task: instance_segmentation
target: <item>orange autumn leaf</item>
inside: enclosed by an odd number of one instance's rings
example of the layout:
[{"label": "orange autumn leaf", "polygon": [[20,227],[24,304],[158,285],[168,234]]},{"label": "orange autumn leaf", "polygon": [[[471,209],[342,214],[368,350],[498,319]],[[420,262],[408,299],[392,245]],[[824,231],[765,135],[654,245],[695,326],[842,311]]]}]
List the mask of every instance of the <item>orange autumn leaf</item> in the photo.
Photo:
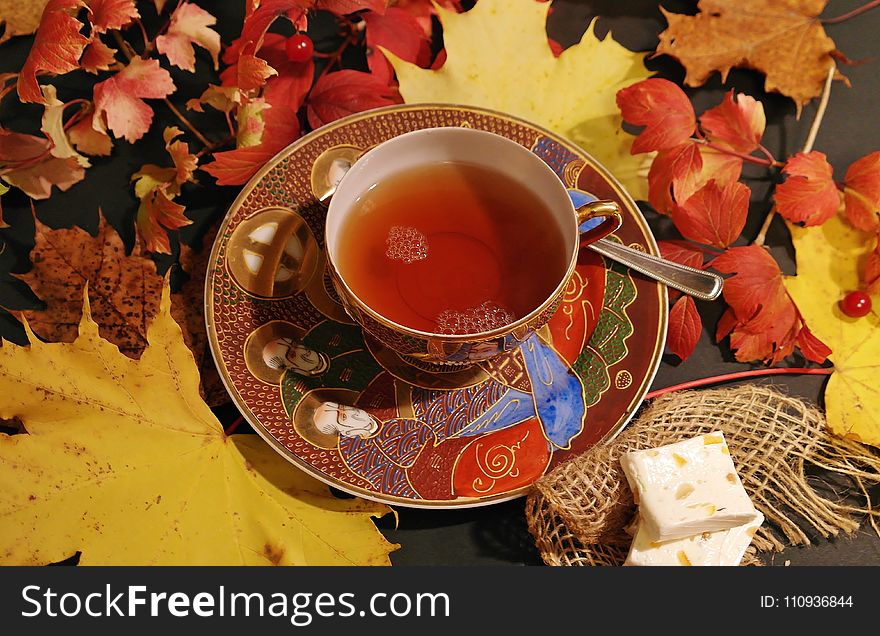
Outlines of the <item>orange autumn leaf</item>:
[{"label": "orange autumn leaf", "polygon": [[789,221],[807,226],[820,225],[836,214],[840,206],[840,196],[833,179],[833,170],[825,155],[817,150],[806,153],[797,153],[788,159],[782,171],[787,177],[785,181],[777,186],[774,195],[777,210],[781,216]]},{"label": "orange autumn leaf", "polygon": [[0,128],[0,177],[8,184],[19,188],[32,198],[40,200],[49,198],[53,185],[64,192],[85,177],[85,171],[75,157],[60,158],[53,156],[50,151],[52,144],[47,138],[9,131]]},{"label": "orange autumn leaf", "polygon": [[197,157],[190,153],[187,143],[176,139],[182,132],[177,127],[167,127],[163,134],[167,150],[173,161],[175,167],[165,167],[147,163],[131,176],[135,184],[135,193],[140,202],[136,219],[137,229],[147,252],[172,253],[168,233],[192,223],[184,214],[185,207],[172,201],[180,192],[180,185],[192,180],[193,173],[197,166]]},{"label": "orange autumn leaf", "polygon": [[844,182],[845,213],[849,221],[859,230],[874,232],[880,231],[880,150],[865,156],[852,163],[847,170]]},{"label": "orange autumn leaf", "polygon": [[719,322],[715,337],[719,341],[729,335],[731,348],[735,351],[736,359],[741,362],[763,361],[769,364],[775,364],[792,353],[796,345],[802,344],[801,351],[809,360],[822,363],[830,350],[809,331],[784,285],[782,272],[768,251],[757,245],[730,248],[712,261],[712,267],[723,273],[733,275],[725,280],[723,295],[729,307]]},{"label": "orange autumn leaf", "polygon": [[715,180],[711,180],[677,206],[672,211],[673,222],[684,237],[696,242],[721,248],[727,247],[739,237],[745,224],[751,191],[746,185],[738,181],[733,181],[721,186]]},{"label": "orange autumn leaf", "polygon": [[699,0],[697,15],[680,15],[660,8],[669,23],[667,29],[661,33],[657,53],[672,55],[686,68],[685,83],[690,86],[702,86],[713,72],[719,72],[723,82],[732,67],[745,67],[755,69],[766,74],[765,90],[784,94],[795,100],[798,110],[811,99],[820,95],[826,77],[834,62],[835,44],[826,34],[818,18],[828,0]]},{"label": "orange autumn leaf", "polygon": [[172,14],[169,29],[163,34],[156,38],[156,47],[159,52],[166,55],[170,63],[179,68],[193,72],[195,71],[195,55],[194,44],[198,44],[209,52],[212,58],[215,70],[218,65],[218,57],[221,47],[219,34],[211,28],[217,21],[213,15],[196,5],[189,2],[178,6]]},{"label": "orange autumn leaf", "polygon": [[75,16],[78,10],[86,5],[82,0],[50,0],[44,8],[39,27],[28,55],[21,69],[17,84],[20,101],[42,103],[43,99],[36,77],[37,73],[47,73],[63,74],[77,69],[80,57],[89,40],[78,32],[84,26]]},{"label": "orange autumn leaf", "polygon": [[89,18],[96,33],[102,33],[109,30],[120,29],[128,25],[135,19],[141,17],[133,0],[90,0],[89,7],[91,12]]},{"label": "orange autumn leaf", "polygon": [[100,70],[108,70],[116,61],[115,56],[116,50],[104,44],[102,40],[96,36],[85,49],[80,60],[80,66],[89,73],[97,74]]},{"label": "orange autumn leaf", "polygon": [[105,156],[110,155],[112,148],[112,139],[105,133],[95,129],[93,121],[94,111],[93,111],[69,128],[67,132],[70,140],[79,152],[88,155]]},{"label": "orange autumn leaf", "polygon": [[696,119],[690,100],[678,86],[667,80],[659,78],[649,78],[618,91],[616,101],[625,122],[638,126],[646,127],[632,144],[631,153],[635,154],[659,150],[669,150],[685,142],[693,135],[696,125]]},{"label": "orange autumn leaf", "polygon": [[153,116],[153,109],[142,100],[146,98],[164,98],[176,89],[168,71],[162,68],[157,60],[134,57],[126,68],[108,79],[94,86],[95,111],[94,124],[97,130],[104,130],[104,121],[116,137],[123,137],[130,142],[140,139],[150,127]]},{"label": "orange autumn leaf", "polygon": [[709,141],[718,142],[740,153],[750,153],[759,147],[766,125],[766,119],[762,103],[747,95],[740,93],[735,95],[731,89],[725,96],[720,104],[704,112],[700,117],[700,124]]},{"label": "orange autumn leaf", "polygon": [[[157,188],[147,192],[141,199],[136,219],[136,224],[140,237],[144,242],[146,251],[159,253],[170,254],[171,250],[168,232],[188,225],[193,222],[184,215],[185,207],[172,201],[163,189]],[[136,177],[143,173],[135,173]]]},{"label": "orange autumn leaf", "polygon": [[277,71],[273,68],[263,59],[254,55],[255,46],[250,43],[243,47],[241,54],[237,59],[235,65],[228,68],[221,76],[224,86],[234,85],[245,92],[261,88],[270,77],[277,75]]}]

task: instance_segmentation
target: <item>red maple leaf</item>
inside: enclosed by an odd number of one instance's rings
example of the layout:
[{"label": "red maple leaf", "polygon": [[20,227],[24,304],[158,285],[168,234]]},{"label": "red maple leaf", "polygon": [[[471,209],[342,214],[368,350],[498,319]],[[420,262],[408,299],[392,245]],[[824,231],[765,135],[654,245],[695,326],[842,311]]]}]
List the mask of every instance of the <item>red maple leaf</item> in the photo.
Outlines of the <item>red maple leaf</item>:
[{"label": "red maple leaf", "polygon": [[240,37],[232,42],[224,51],[222,57],[224,63],[230,65],[236,64],[244,46],[250,42],[254,45],[251,55],[259,51],[262,45],[264,37],[268,29],[277,18],[283,15],[296,24],[302,20],[313,3],[309,0],[263,0],[257,9],[247,16],[244,21]]},{"label": "red maple leaf", "polygon": [[168,30],[162,35],[156,38],[156,47],[159,52],[166,55],[170,63],[179,68],[193,72],[195,71],[195,55],[194,44],[198,44],[209,52],[213,60],[215,70],[218,65],[218,56],[221,46],[219,34],[211,28],[217,21],[213,15],[194,4],[188,3],[178,6],[172,14]]},{"label": "red maple leaf", "polygon": [[108,79],[94,86],[95,114],[94,124],[97,130],[103,130],[104,120],[116,137],[123,137],[131,143],[141,138],[149,129],[153,116],[153,109],[144,102],[142,98],[163,98],[175,91],[175,87],[170,75],[165,69],[161,68],[157,60],[134,57],[126,68]]},{"label": "red maple leaf", "polygon": [[735,96],[732,90],[725,95],[721,103],[703,113],[700,118],[700,124],[707,137],[714,142],[720,142],[734,150],[743,153],[750,153],[759,147],[766,124],[766,120],[762,103],[747,95],[740,93]]},{"label": "red maple leaf", "polygon": [[370,74],[353,70],[343,70],[326,74],[317,81],[307,103],[307,118],[312,128],[316,128],[345,116],[378,107],[402,103],[402,100],[396,90],[383,83]]},{"label": "red maple leaf", "polygon": [[89,73],[97,74],[100,70],[108,70],[112,64],[116,61],[115,56],[116,50],[104,44],[97,34],[85,49],[80,60],[80,66]]},{"label": "red maple leaf", "polygon": [[266,83],[262,95],[274,109],[285,108],[291,110],[295,113],[301,107],[313,81],[314,75],[314,63],[311,58],[305,62],[292,62],[287,59],[285,48],[286,38],[278,34],[267,33],[264,39],[264,43],[261,54],[272,67],[277,71],[277,75],[269,78]]},{"label": "red maple leaf", "polygon": [[687,142],[674,148],[658,152],[652,163],[648,176],[649,190],[649,201],[656,210],[664,214],[671,214],[677,202],[685,201],[710,180],[714,179],[720,186],[737,181],[740,176],[743,162],[741,158],[692,142]]},{"label": "red maple leaf", "polygon": [[852,163],[847,170],[845,177],[844,195],[846,216],[853,225],[861,230],[875,232],[880,230],[880,150],[863,157]]},{"label": "red maple leaf", "polygon": [[43,97],[36,78],[37,73],[49,72],[59,74],[69,72],[78,68],[80,57],[89,40],[78,32],[84,25],[74,17],[77,11],[86,4],[81,0],[50,0],[44,8],[39,26],[29,53],[21,69],[17,83],[17,88],[21,101],[43,103]]},{"label": "red maple leaf", "polygon": [[815,336],[809,329],[804,323],[797,337],[797,344],[804,356],[809,360],[820,364],[823,363],[832,352],[832,350]]},{"label": "red maple leaf", "polygon": [[676,84],[662,78],[650,78],[623,89],[617,93],[616,100],[624,120],[630,124],[646,127],[633,143],[631,150],[632,154],[671,149],[687,141],[695,131],[696,119],[690,100]]},{"label": "red maple leaf", "polygon": [[694,301],[690,296],[684,295],[674,303],[669,315],[668,331],[666,344],[671,353],[677,356],[683,361],[687,359],[693,353],[702,332],[702,323]]},{"label": "red maple leaf", "polygon": [[[668,288],[670,300],[675,302],[669,316],[669,325],[667,335],[667,348],[684,362],[692,353],[702,332],[702,324],[694,302],[691,298],[682,296],[679,291]],[[703,269],[704,257],[702,251],[682,241],[659,241],[658,245],[662,257],[684,265],[698,269]]]},{"label": "red maple leaf", "polygon": [[786,219],[794,223],[800,223],[806,226],[820,225],[836,214],[840,206],[840,195],[833,179],[833,170],[823,153],[816,151],[805,153],[798,153],[789,158],[782,171],[787,175],[786,180],[777,186],[774,195],[777,211]]},{"label": "red maple leaf", "polygon": [[731,347],[736,353],[736,359],[742,362],[762,360],[773,365],[792,353],[796,344],[803,343],[806,348],[801,350],[809,359],[819,362],[824,360],[822,353],[828,349],[807,330],[798,310],[784,287],[782,273],[773,257],[762,247],[752,245],[731,248],[711,262],[718,271],[734,275],[726,279],[723,294],[730,308],[719,322],[715,337],[719,341],[729,334]]},{"label": "red maple leaf", "polygon": [[[463,10],[460,0],[397,0],[395,7],[402,9],[410,13],[414,17],[421,27],[426,37],[430,38],[433,32],[432,17],[437,14],[436,6],[452,11],[459,12]],[[553,41],[551,40],[551,49],[553,46]]]},{"label": "red maple leaf", "polygon": [[704,262],[704,256],[702,251],[682,241],[672,241],[666,240],[657,242],[662,257],[668,260],[697,269],[702,269]]},{"label": "red maple leaf", "polygon": [[721,248],[727,247],[739,237],[745,224],[751,191],[746,185],[737,180],[720,187],[714,179],[710,181],[682,203],[675,206],[672,217],[676,227],[684,237],[693,241]]},{"label": "red maple leaf", "polygon": [[133,0],[91,0],[89,7],[91,11],[90,16],[90,21],[96,33],[102,33],[107,31],[124,27],[140,16]]},{"label": "red maple leaf", "polygon": [[430,60],[429,36],[426,36],[421,26],[413,15],[404,9],[391,6],[383,15],[370,11],[362,15],[366,25],[366,52],[368,64],[372,74],[385,84],[390,83],[394,73],[390,64],[378,47],[383,47],[402,59],[423,67],[427,66]]}]

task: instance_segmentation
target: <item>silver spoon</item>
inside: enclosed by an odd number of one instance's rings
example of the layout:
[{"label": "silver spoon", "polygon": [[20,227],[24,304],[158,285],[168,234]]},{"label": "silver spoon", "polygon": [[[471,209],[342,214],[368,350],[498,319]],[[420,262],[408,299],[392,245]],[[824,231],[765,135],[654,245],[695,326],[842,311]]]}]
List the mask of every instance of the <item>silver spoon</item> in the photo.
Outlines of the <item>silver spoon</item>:
[{"label": "silver spoon", "polygon": [[[631,248],[607,239],[600,239],[585,246],[601,255],[624,265],[646,276],[700,300],[714,300],[720,295],[723,288],[724,279],[719,275],[687,266]],[[330,199],[336,190],[336,184],[332,184],[318,199],[322,202]]]}]

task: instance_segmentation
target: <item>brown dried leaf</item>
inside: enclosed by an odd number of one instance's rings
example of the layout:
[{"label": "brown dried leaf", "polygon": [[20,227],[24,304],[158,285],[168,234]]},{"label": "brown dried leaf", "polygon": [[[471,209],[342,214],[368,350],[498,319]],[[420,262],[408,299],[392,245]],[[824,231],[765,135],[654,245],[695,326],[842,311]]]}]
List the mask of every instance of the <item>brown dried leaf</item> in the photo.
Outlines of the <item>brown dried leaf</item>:
[{"label": "brown dried leaf", "polygon": [[[47,305],[46,310],[24,312],[30,326],[37,335],[52,342],[73,342],[76,338],[82,311],[83,286],[88,282],[92,316],[98,324],[101,336],[113,343],[128,357],[138,358],[146,346],[147,326],[158,311],[163,283],[152,260],[143,256],[138,245],[128,256],[118,234],[99,212],[98,234],[93,237],[81,228],[53,229],[36,220],[35,246],[31,254],[34,269],[21,277]],[[212,406],[228,401],[207,348],[203,314],[203,289],[206,266],[213,235],[209,235],[201,253],[193,255],[187,247],[180,255],[191,277],[180,293],[173,295],[173,314],[184,334],[184,340],[192,352],[200,370],[207,374],[202,384],[209,389],[203,392]]]},{"label": "brown dried leaf", "polygon": [[201,376],[201,393],[207,404],[212,407],[227,403],[230,399],[218,373],[209,348],[205,326],[204,303],[205,279],[212,246],[220,225],[215,225],[206,233],[199,252],[181,242],[180,249],[180,264],[190,277],[178,293],[172,295],[171,313],[183,330],[186,342],[193,354]]},{"label": "brown dried leaf", "polygon": [[30,311],[25,314],[33,331],[42,338],[55,342],[72,342],[76,338],[82,311],[83,286],[88,282],[93,316],[103,337],[119,347],[122,352],[130,357],[137,357],[147,344],[146,333],[148,322],[158,309],[163,280],[157,273],[155,263],[141,255],[138,247],[127,257],[121,238],[99,213],[98,235],[94,237],[81,228],[51,229],[36,219],[35,246],[31,254],[34,269],[21,277],[47,305],[46,311]]},{"label": "brown dried leaf", "polygon": [[31,34],[35,32],[40,23],[40,19],[44,8],[49,0],[0,0],[0,23],[4,26],[0,40],[0,44],[12,37]]},{"label": "brown dried leaf", "polygon": [[668,28],[661,33],[657,53],[671,55],[683,64],[687,72],[685,83],[690,86],[701,86],[714,71],[720,72],[723,82],[732,67],[752,68],[766,74],[765,90],[782,93],[792,98],[799,109],[809,100],[820,95],[829,69],[834,63],[832,55],[836,50],[833,40],[827,36],[818,18],[828,0],[700,0],[698,7],[700,12],[694,16],[675,14],[660,8],[668,22]]}]

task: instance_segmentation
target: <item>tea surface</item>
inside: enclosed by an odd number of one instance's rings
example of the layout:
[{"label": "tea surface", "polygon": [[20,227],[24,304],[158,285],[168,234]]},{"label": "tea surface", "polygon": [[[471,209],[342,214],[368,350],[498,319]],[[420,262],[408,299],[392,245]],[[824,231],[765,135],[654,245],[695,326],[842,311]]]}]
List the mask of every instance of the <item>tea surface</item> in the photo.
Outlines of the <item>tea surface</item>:
[{"label": "tea surface", "polygon": [[530,189],[498,172],[480,166],[453,162],[422,165],[403,172],[372,187],[356,202],[340,230],[338,267],[354,293],[375,311],[397,323],[417,330],[450,334],[476,333],[503,326],[530,313],[551,295],[567,271],[566,247],[559,224],[545,205]]}]

